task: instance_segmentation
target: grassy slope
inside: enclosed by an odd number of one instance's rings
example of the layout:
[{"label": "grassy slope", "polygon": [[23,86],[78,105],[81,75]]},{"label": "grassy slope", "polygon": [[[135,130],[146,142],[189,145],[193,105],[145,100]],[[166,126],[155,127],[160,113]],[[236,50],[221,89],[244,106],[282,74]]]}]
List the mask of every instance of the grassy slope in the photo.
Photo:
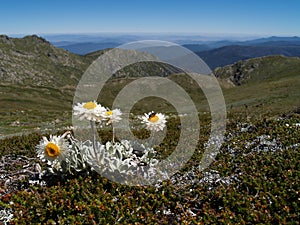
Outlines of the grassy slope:
[{"label": "grassy slope", "polygon": [[227,104],[229,110],[233,109],[236,110],[244,110],[253,115],[253,116],[258,113],[274,115],[294,110],[300,107],[300,92],[299,88],[300,84],[300,79],[296,77],[287,77],[276,81],[272,81],[266,82],[247,84],[229,89],[224,89],[224,94]]},{"label": "grassy slope", "polygon": [[[218,78],[222,87],[228,111],[238,111],[247,112],[249,115],[256,116],[263,114],[269,114],[274,115],[294,110],[300,106],[300,89],[299,91],[300,81],[299,76],[300,72],[299,59],[295,62],[290,63],[288,58],[284,58],[278,69],[271,73],[272,68],[276,68],[276,61],[269,65],[265,65],[265,61],[270,58],[265,58],[261,66],[250,73],[250,79],[247,78],[242,85],[233,85],[228,83],[226,77]],[[42,115],[42,119],[48,121],[55,120],[55,116],[61,119],[61,111],[65,111],[69,116],[68,121],[70,121],[70,116],[74,90],[72,87],[61,88],[41,87],[13,85],[6,86],[2,85],[1,92],[5,93],[0,96],[2,107],[0,110],[0,115],[3,121],[11,121],[5,125],[8,125],[13,122],[11,117],[7,116],[7,112],[14,112],[24,110],[26,114],[30,114],[34,111]],[[209,111],[207,102],[198,86],[186,76],[178,74],[168,77],[177,83],[189,93],[196,106],[199,111]],[[115,97],[123,87],[137,78],[117,78],[109,81],[100,94],[99,102],[110,107]],[[134,112],[143,112],[153,110],[158,111],[175,112],[175,108],[163,100],[158,98],[147,98],[135,105]],[[6,126],[6,131],[14,132],[15,127],[20,130],[18,126],[14,127]],[[47,117],[47,111],[52,112],[53,117]],[[27,120],[20,115],[19,120]],[[262,67],[263,72],[256,72],[261,69]],[[284,64],[285,68],[279,68]],[[286,68],[292,68],[290,71]]]},{"label": "grassy slope", "polygon": [[299,88],[300,84],[300,58],[290,58],[279,56],[272,56],[270,57],[266,57],[242,61],[235,64],[220,68],[215,71],[220,80],[220,82],[223,86],[224,94],[229,110],[236,107],[254,115],[257,113],[270,114],[278,114],[296,109],[300,107],[300,92]]},{"label": "grassy slope", "polygon": [[55,47],[45,40],[36,36],[29,36],[22,38],[9,38],[1,35],[0,40],[0,122],[0,137],[9,134],[20,132],[30,131],[34,128],[52,128],[54,120],[61,119],[66,120],[66,113],[70,113],[75,88],[81,76],[85,70],[92,61],[90,58],[76,55]]},{"label": "grassy slope", "polygon": [[[229,83],[227,77],[219,77],[219,82],[222,88],[228,111],[239,111],[246,112],[250,115],[254,116],[260,114],[269,114],[274,115],[294,110],[300,106],[300,59],[280,58],[281,62],[276,62],[276,58],[268,57],[263,59],[261,65],[248,75],[252,78],[247,78],[242,85],[233,85],[233,81]],[[171,75],[169,78],[177,83],[188,92],[196,105],[199,111],[208,111],[208,104],[201,90],[198,85],[185,75],[178,74],[176,75]],[[136,78],[129,78],[127,79],[119,79],[111,80],[101,94],[100,101],[108,105],[110,105],[117,94],[122,88],[135,79]],[[136,105],[139,112],[142,109],[147,110],[151,110],[151,107],[158,110],[174,111],[174,108],[160,99],[154,98],[148,98]],[[269,60],[273,62],[265,63]],[[256,59],[257,61],[261,61],[261,59]],[[272,68],[275,68],[273,72]]]}]

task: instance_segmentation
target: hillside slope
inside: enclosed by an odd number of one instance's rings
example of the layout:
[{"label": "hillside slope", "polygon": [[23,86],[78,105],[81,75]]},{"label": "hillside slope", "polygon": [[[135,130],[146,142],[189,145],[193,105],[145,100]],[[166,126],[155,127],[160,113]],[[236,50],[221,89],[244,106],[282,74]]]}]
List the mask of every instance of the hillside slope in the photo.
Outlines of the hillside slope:
[{"label": "hillside slope", "polygon": [[53,46],[46,40],[35,35],[29,36],[22,38],[11,38],[2,34],[0,37],[0,125],[1,129],[0,134],[7,133],[23,132],[28,129],[37,128],[52,128],[55,124],[52,122],[59,118],[63,120],[68,117],[66,112],[70,111],[75,88],[80,78],[85,70],[93,60],[86,57],[78,56],[67,51]]},{"label": "hillside slope", "polygon": [[[80,78],[88,66],[105,51],[101,51],[82,56],[76,55],[55,47],[45,40],[34,35],[21,38],[12,38],[2,35],[0,39],[0,120],[1,134],[13,133],[36,128],[43,129],[47,128],[51,129],[62,124],[70,125],[72,104],[75,88]],[[300,106],[300,59],[295,57],[269,56],[241,61],[224,67],[215,69],[214,73],[219,80],[224,92],[225,100],[229,110],[245,110],[245,104],[248,111],[252,111],[255,117],[256,112],[277,114],[293,110]],[[108,106],[112,103],[113,99],[124,86],[141,76],[149,76],[160,75],[171,79],[176,82],[188,92],[195,103],[199,111],[209,111],[207,102],[200,88],[189,78],[181,75],[168,66],[148,62],[127,67],[115,74],[114,78],[107,82],[99,97],[100,102]],[[158,98],[149,98],[135,105],[136,111],[154,110],[163,111],[175,111],[174,107]]]},{"label": "hillside slope", "polygon": [[255,58],[237,62],[237,63],[220,68],[217,68],[214,72],[220,81],[223,87],[224,94],[229,111],[233,108],[239,108],[253,114],[253,116],[258,115],[257,113],[273,115],[290,111],[299,111],[300,107],[300,58],[295,57],[273,56],[269,56],[267,57]]},{"label": "hillside slope", "polygon": [[83,72],[91,62],[88,58],[79,56],[62,49],[54,47],[46,40],[35,35],[29,36],[22,38],[10,38],[4,35],[0,36],[0,83],[10,83],[26,85],[61,87],[67,85],[75,85],[78,81]]}]

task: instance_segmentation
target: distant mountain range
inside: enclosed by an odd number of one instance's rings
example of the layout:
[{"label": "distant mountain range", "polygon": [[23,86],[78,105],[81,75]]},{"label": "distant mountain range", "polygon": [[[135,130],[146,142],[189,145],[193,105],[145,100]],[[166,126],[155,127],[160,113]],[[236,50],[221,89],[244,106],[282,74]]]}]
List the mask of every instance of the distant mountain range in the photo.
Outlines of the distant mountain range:
[{"label": "distant mountain range", "polygon": [[[188,49],[194,52],[199,56],[213,69],[237,62],[237,61],[252,58],[273,55],[293,56],[300,57],[300,37],[280,37],[272,36],[272,37],[243,41],[232,41],[228,40],[218,41],[198,41],[192,40],[190,45],[187,40],[178,40],[177,42]],[[76,54],[83,55],[96,51],[108,48],[113,48],[123,44],[126,39],[131,41],[138,37],[121,37],[120,39],[113,37],[110,42],[108,38],[102,39],[100,43],[94,39],[95,42],[53,42],[53,44],[71,52]]]},{"label": "distant mountain range", "polygon": [[85,42],[87,43],[73,43],[65,45],[65,43],[62,44],[64,45],[57,45],[57,47],[59,47],[69,51],[76,54],[83,55],[84,55],[101,50],[107,49],[110,48],[114,48],[121,45],[120,43],[112,42],[95,43],[89,42]]},{"label": "distant mountain range", "polygon": [[214,49],[212,50],[197,52],[195,53],[199,56],[213,69],[235,63],[241,60],[245,60],[247,59],[265,56],[278,55],[287,56],[292,57],[290,56],[300,57],[300,46],[294,45],[279,46],[275,42],[276,46],[266,45],[261,44],[260,46],[254,45],[250,46],[238,45],[232,45]]}]

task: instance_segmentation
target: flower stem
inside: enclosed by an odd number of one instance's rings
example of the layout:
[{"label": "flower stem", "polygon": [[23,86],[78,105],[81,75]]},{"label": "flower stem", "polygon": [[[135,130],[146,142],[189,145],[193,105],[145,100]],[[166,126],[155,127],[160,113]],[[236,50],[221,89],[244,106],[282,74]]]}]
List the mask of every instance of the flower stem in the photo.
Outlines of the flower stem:
[{"label": "flower stem", "polygon": [[112,127],[112,142],[115,143],[115,130],[113,124]]},{"label": "flower stem", "polygon": [[92,138],[92,143],[94,151],[95,155],[96,153],[96,141],[95,126],[95,122],[94,121],[90,121],[91,123]]},{"label": "flower stem", "polygon": [[150,141],[149,144],[151,148],[154,148],[154,131],[151,131],[150,137]]}]

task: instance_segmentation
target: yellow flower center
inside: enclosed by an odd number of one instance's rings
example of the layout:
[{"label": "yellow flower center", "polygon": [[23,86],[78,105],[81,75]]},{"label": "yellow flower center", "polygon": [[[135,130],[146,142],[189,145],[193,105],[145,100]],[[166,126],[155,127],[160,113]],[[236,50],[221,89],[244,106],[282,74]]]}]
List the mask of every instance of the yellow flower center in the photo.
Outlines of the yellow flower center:
[{"label": "yellow flower center", "polygon": [[149,117],[148,121],[155,123],[156,122],[160,119],[159,118],[156,114],[152,115],[152,113]]},{"label": "yellow flower center", "polygon": [[55,144],[50,142],[46,145],[45,149],[45,153],[50,157],[55,157],[59,156],[60,152],[60,148]]},{"label": "yellow flower center", "polygon": [[106,111],[106,115],[108,116],[112,116],[113,114],[112,110],[108,111]]},{"label": "yellow flower center", "polygon": [[90,110],[96,108],[96,106],[97,106],[95,102],[88,102],[86,103],[82,106],[86,109]]}]

